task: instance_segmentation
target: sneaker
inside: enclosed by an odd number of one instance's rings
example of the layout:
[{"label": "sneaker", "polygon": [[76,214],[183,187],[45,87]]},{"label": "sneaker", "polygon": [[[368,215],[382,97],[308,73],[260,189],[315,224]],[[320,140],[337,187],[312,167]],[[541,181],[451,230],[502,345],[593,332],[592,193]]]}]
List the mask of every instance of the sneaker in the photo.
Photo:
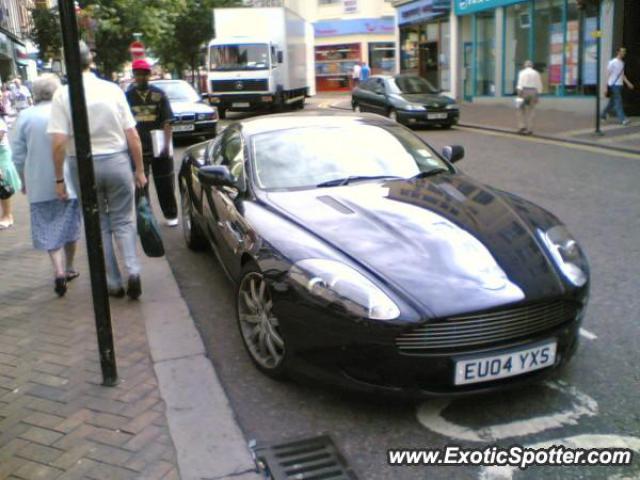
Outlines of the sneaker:
[{"label": "sneaker", "polygon": [[624,119],[626,120],[623,120],[621,124],[624,126],[629,125],[630,121],[628,119]]},{"label": "sneaker", "polygon": [[166,225],[169,227],[174,227],[178,226],[179,222],[178,218],[177,217],[175,218],[166,220]]},{"label": "sneaker", "polygon": [[140,275],[131,275],[128,280],[127,292],[126,292],[130,299],[135,300],[139,298],[142,292],[141,287]]},{"label": "sneaker", "polygon": [[118,287],[120,288],[109,288],[108,291],[108,295],[112,297],[118,298],[122,298],[124,297],[126,293],[124,288],[122,287]]}]

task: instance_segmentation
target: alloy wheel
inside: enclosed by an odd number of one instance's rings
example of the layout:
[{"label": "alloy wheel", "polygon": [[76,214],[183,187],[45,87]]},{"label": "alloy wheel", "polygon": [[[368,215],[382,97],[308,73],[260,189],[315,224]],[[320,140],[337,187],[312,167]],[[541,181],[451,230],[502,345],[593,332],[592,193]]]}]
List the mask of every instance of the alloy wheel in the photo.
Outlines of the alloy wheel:
[{"label": "alloy wheel", "polygon": [[285,353],[285,344],[280,332],[278,320],[272,311],[272,301],[265,280],[259,272],[251,272],[243,277],[238,292],[238,314],[240,330],[250,355],[259,366],[268,371],[277,369],[283,361]]},{"label": "alloy wheel", "polygon": [[397,116],[397,112],[394,110],[392,108],[389,112],[389,117],[392,121],[396,122],[398,121]]}]

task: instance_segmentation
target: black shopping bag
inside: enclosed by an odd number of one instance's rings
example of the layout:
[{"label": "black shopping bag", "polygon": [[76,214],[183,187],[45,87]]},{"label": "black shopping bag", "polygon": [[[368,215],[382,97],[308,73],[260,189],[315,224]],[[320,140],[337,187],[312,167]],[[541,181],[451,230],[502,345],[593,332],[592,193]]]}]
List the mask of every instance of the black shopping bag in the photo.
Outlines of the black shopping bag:
[{"label": "black shopping bag", "polygon": [[156,221],[146,196],[143,194],[137,196],[137,230],[139,235],[143,250],[148,257],[160,257],[164,256],[165,252],[159,227]]}]

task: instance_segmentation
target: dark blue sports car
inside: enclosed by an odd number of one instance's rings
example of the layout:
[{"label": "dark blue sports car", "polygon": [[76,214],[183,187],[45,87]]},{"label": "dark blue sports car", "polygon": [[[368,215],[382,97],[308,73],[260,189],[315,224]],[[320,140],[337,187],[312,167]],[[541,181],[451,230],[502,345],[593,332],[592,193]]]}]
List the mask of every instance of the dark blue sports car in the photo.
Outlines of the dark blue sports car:
[{"label": "dark blue sports car", "polygon": [[462,173],[452,164],[465,154],[461,146],[447,147],[439,154],[407,128],[377,115],[326,112],[259,117],[233,124],[214,140],[193,146],[185,154],[179,177],[185,241],[191,249],[211,247],[231,280],[237,285],[237,322],[249,356],[261,371],[276,378],[295,373],[322,382],[360,389],[418,396],[475,392],[510,386],[539,377],[565,363],[574,353],[588,295],[589,270],[586,258],[575,239],[554,215],[519,197],[484,185]]}]

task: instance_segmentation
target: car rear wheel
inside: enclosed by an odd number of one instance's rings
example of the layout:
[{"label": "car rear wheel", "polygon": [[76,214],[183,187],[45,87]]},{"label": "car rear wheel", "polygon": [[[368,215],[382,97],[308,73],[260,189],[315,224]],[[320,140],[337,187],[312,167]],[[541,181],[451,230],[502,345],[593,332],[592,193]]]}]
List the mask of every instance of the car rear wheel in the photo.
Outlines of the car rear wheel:
[{"label": "car rear wheel", "polygon": [[395,109],[390,109],[388,113],[388,117],[392,120],[396,122],[398,122],[398,120],[397,113]]},{"label": "car rear wheel", "polygon": [[188,187],[184,181],[181,188],[181,195],[182,227],[184,240],[188,248],[195,251],[200,251],[206,249],[207,245],[206,237],[198,225],[194,222],[192,206]]},{"label": "car rear wheel", "polygon": [[249,264],[244,267],[241,281],[237,293],[237,321],[245,347],[251,359],[258,369],[272,378],[281,379],[285,377],[285,361],[287,352],[279,321],[272,310],[273,304],[267,282],[255,264]]}]

